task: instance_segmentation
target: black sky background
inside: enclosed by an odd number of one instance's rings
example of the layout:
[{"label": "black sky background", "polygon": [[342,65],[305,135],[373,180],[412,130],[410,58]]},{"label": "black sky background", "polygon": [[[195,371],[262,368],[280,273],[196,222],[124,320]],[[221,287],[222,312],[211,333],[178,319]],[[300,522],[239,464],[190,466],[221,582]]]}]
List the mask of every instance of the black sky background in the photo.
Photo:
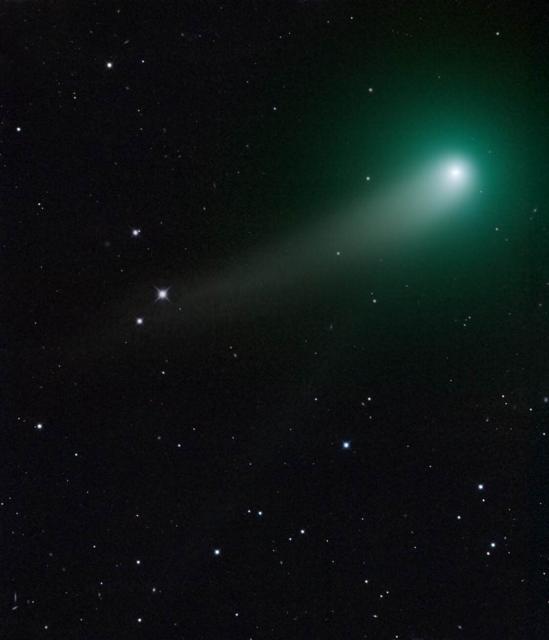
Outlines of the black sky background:
[{"label": "black sky background", "polygon": [[[547,233],[547,9],[530,2],[71,3],[3,2],[0,17],[3,289],[2,496],[2,637],[9,638],[272,638],[539,639],[547,637],[547,456]],[[484,192],[467,218],[436,230],[419,252],[397,251],[379,261],[326,270],[327,278],[274,292],[262,290],[242,300],[210,300],[204,309],[185,309],[186,284],[229,273],[254,252],[316,225],[320,211],[336,210],[366,188],[365,175],[386,186],[428,147],[462,144],[476,160]],[[170,286],[170,303],[155,302],[155,287]]]}]

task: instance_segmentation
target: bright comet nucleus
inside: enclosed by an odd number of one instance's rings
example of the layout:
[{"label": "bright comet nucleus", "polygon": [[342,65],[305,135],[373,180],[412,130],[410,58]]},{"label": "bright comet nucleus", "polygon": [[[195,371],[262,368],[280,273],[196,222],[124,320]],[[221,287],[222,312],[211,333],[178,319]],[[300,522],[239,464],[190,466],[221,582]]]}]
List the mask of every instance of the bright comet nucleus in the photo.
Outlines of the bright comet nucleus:
[{"label": "bright comet nucleus", "polygon": [[[460,154],[449,154],[435,159],[416,179],[412,180],[408,189],[409,193],[403,195],[402,201],[407,203],[406,206],[408,218],[422,220],[431,219],[434,214],[438,218],[442,212],[457,211],[456,207],[465,203],[474,192],[474,188],[476,181],[476,172],[473,162]],[[411,216],[411,211],[414,206],[418,209],[418,216]]]},{"label": "bright comet nucleus", "polygon": [[471,174],[471,170],[466,162],[459,160],[449,161],[445,166],[444,171],[447,182],[453,185],[464,185],[470,181]]}]

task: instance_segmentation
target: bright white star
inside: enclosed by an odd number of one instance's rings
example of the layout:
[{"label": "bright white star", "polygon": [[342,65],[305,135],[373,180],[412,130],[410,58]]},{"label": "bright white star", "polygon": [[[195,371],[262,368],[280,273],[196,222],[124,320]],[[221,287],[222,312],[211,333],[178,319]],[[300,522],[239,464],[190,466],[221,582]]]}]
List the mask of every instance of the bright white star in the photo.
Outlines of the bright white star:
[{"label": "bright white star", "polygon": [[157,300],[169,300],[168,293],[168,288],[158,288],[156,289],[157,293]]}]

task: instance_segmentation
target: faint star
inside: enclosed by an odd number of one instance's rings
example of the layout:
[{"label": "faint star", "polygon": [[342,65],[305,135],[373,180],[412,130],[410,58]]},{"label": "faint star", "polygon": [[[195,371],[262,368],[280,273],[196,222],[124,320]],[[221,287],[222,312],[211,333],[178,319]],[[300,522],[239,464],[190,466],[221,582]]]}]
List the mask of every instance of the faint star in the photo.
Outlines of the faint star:
[{"label": "faint star", "polygon": [[217,549],[214,549],[214,555],[216,556],[220,556],[221,554],[221,550],[219,548],[215,548]]},{"label": "faint star", "polygon": [[36,424],[35,427],[36,430],[42,430],[43,428],[43,423],[40,422]]},{"label": "faint star", "polygon": [[141,233],[141,229],[137,228],[133,228],[131,232],[132,236],[134,237],[138,237]]},{"label": "faint star", "polygon": [[109,62],[106,62],[106,68],[108,69],[112,69],[113,67],[113,63],[111,61],[107,61]]},{"label": "faint star", "polygon": [[482,491],[484,488],[484,484],[480,483],[479,485],[478,483],[478,490]]},{"label": "faint star", "polygon": [[136,324],[139,325],[143,325],[144,321],[145,320],[141,317],[137,317],[139,318],[136,318]]},{"label": "faint star", "polygon": [[342,448],[347,450],[351,448],[351,442],[349,441],[343,441],[342,446]]}]

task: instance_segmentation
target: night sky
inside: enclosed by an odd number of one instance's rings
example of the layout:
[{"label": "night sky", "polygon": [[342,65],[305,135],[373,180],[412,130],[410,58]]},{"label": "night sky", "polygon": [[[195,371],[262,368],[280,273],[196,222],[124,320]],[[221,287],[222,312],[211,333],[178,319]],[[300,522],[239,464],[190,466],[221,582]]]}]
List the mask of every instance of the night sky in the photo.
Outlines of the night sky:
[{"label": "night sky", "polygon": [[0,495],[2,608],[0,639],[354,640],[539,640],[549,637],[548,599],[549,227],[547,222],[549,158],[549,11],[532,1],[388,1],[70,2],[66,0],[5,0],[0,4],[1,148],[3,308]]}]

